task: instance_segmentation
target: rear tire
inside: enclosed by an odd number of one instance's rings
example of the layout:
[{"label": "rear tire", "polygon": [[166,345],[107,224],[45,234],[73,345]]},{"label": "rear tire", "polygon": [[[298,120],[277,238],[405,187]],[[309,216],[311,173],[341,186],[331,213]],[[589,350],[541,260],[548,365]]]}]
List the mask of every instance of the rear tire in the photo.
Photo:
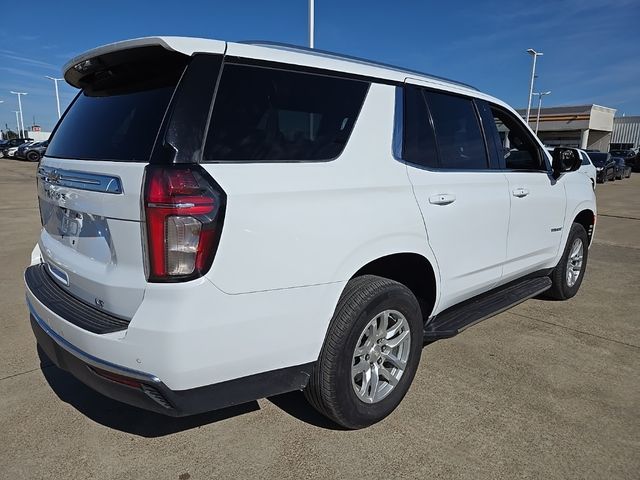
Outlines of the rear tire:
[{"label": "rear tire", "polygon": [[[554,299],[561,300],[566,300],[573,297],[578,291],[583,280],[587,264],[588,256],[588,236],[583,226],[577,223],[573,223],[569,234],[562,258],[551,274],[552,286],[547,292],[548,296]],[[579,269],[575,268],[578,266],[579,261]]]},{"label": "rear tire", "polygon": [[40,159],[40,155],[38,152],[32,151],[27,154],[26,159],[31,162],[38,162]]},{"label": "rear tire", "polygon": [[[350,429],[362,428],[378,422],[387,416],[397,407],[410,387],[419,363],[423,338],[423,326],[421,312],[417,299],[407,287],[395,281],[372,275],[365,275],[350,280],[343,291],[330,324],[320,355],[304,393],[310,404],[322,414],[341,426]],[[386,380],[391,373],[395,379]],[[393,365],[405,365],[403,369]]]}]

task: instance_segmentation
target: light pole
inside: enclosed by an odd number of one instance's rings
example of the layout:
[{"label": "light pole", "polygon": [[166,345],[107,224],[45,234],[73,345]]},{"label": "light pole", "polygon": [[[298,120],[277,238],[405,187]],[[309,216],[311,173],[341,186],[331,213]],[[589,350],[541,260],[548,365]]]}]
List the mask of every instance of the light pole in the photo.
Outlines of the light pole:
[{"label": "light pole", "polygon": [[308,31],[309,43],[309,47],[314,49],[314,0],[309,0],[308,24],[309,32]]},{"label": "light pole", "polygon": [[45,76],[45,78],[49,79],[53,81],[54,81],[55,86],[55,90],[57,107],[58,118],[59,120],[61,116],[60,105],[59,96],[58,81],[65,80],[62,78],[56,78],[49,76]]},{"label": "light pole", "polygon": [[548,91],[544,92],[540,92],[534,93],[532,94],[538,96],[539,101],[538,102],[538,107],[535,132],[536,136],[538,133],[539,121],[540,119],[541,107],[543,96],[549,95],[552,91]]},{"label": "light pole", "polygon": [[21,131],[19,137],[19,138],[23,138],[24,132],[24,125],[22,108],[21,103],[21,96],[23,95],[27,95],[27,93],[25,92],[19,92],[11,91],[10,93],[17,95],[18,99],[18,101],[20,120]]},{"label": "light pole", "polygon": [[531,104],[533,91],[534,81],[536,66],[536,61],[538,56],[542,56],[544,54],[541,52],[537,52],[532,49],[528,49],[527,51],[533,58],[532,70],[530,84],[528,102],[526,117],[526,122],[529,123]]}]

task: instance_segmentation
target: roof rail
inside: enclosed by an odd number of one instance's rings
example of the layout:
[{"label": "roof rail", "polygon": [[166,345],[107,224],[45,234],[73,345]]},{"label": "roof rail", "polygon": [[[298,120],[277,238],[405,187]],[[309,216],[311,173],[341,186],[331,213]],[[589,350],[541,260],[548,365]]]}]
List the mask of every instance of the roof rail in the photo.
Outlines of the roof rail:
[{"label": "roof rail", "polygon": [[415,74],[435,80],[445,82],[478,91],[479,89],[471,85],[462,82],[431,74],[390,64],[370,60],[363,58],[319,49],[300,46],[281,42],[277,42],[254,40],[247,40],[243,41],[238,41],[237,43],[276,48],[284,50],[301,52],[324,57],[348,61],[368,66],[384,68],[398,72],[408,74]]}]

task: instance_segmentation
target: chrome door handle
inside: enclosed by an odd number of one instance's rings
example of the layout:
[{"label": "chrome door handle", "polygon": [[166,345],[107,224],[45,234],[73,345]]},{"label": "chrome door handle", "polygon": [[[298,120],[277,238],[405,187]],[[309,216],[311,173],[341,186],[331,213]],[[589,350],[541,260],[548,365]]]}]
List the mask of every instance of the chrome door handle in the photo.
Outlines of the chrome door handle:
[{"label": "chrome door handle", "polygon": [[429,203],[436,205],[448,205],[454,202],[456,199],[455,195],[451,194],[436,194],[429,197]]},{"label": "chrome door handle", "polygon": [[514,188],[512,192],[513,196],[520,198],[526,197],[529,193],[528,189],[521,187],[517,187],[519,188]]}]

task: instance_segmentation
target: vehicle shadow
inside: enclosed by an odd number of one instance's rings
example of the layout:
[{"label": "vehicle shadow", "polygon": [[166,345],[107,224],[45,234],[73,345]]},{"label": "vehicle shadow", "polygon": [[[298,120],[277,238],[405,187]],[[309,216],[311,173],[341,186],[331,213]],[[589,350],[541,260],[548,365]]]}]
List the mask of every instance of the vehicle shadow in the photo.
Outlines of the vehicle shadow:
[{"label": "vehicle shadow", "polygon": [[294,391],[266,398],[271,403],[286,413],[299,420],[314,426],[330,430],[338,430],[343,431],[347,429],[333,422],[322,415],[307,402],[302,391]]},{"label": "vehicle shadow", "polygon": [[201,414],[185,417],[170,417],[141,409],[113,400],[98,393],[86,386],[66,371],[60,369],[53,364],[42,350],[38,346],[38,353],[40,360],[40,367],[47,382],[58,397],[63,401],[94,421],[109,428],[144,437],[160,437],[210,424],[258,410],[260,407],[256,401]]}]

